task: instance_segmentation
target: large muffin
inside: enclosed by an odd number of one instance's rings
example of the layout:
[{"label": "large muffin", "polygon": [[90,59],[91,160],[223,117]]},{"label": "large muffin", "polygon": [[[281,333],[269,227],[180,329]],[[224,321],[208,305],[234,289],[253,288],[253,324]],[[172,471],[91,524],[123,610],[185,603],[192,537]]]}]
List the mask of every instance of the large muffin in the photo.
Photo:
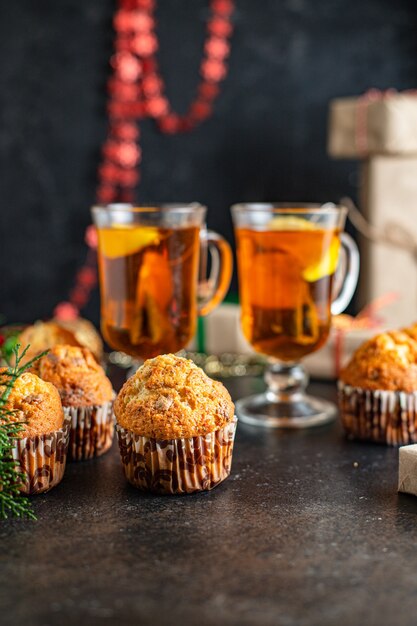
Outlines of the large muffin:
[{"label": "large muffin", "polygon": [[342,422],[346,433],[351,437],[394,445],[402,445],[417,442],[417,342],[409,331],[390,331],[378,335],[369,340],[357,349],[348,365],[342,370],[339,383],[339,399]]},{"label": "large muffin", "polygon": [[148,360],[125,384],[115,402],[115,409],[119,445],[123,467],[127,480],[138,489],[164,494],[183,494],[212,489],[226,479],[230,475],[234,439],[237,419],[234,415],[234,407],[229,394],[222,384],[212,380],[191,361],[169,354]]},{"label": "large muffin", "polygon": [[417,341],[411,335],[401,331],[391,331],[377,335],[366,342],[357,349],[348,365],[342,371],[340,377],[342,382],[353,387],[371,390],[400,390],[408,392],[417,391]]},{"label": "large muffin", "polygon": [[190,360],[169,354],[148,360],[124,385],[116,400],[114,409],[117,421],[121,426],[139,435],[160,439],[186,438],[204,435],[222,428],[234,419],[234,406],[227,390],[221,383],[211,379]]},{"label": "large muffin", "polygon": [[[48,434],[62,428],[64,423],[64,414],[59,394],[56,388],[51,384],[42,380],[36,375],[30,372],[26,372],[16,379],[6,404],[6,408],[11,411],[10,420],[14,422],[22,422],[22,430],[17,434],[18,438],[32,437]],[[7,374],[7,368],[0,368],[0,393],[4,392],[5,387],[10,378]]]},{"label": "large muffin", "polygon": [[47,354],[38,361],[35,366],[36,371],[42,379],[51,383],[57,388],[64,406],[81,406],[100,405],[111,400],[113,395],[112,386],[103,369],[97,362],[91,352],[86,348],[68,345],[56,345]]}]

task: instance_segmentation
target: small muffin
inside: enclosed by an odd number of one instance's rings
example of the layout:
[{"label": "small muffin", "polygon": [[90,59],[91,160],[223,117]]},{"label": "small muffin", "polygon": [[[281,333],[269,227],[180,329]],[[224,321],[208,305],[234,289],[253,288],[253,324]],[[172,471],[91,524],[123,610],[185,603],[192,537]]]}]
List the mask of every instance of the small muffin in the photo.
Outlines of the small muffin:
[{"label": "small muffin", "polygon": [[[42,380],[33,373],[25,372],[15,380],[5,407],[12,412],[9,416],[9,420],[22,424],[22,430],[17,434],[13,451],[13,457],[18,463],[23,476],[21,491],[27,494],[41,493],[50,489],[61,481],[64,473],[69,439],[69,424],[65,423],[63,410],[59,394],[56,388],[51,384]],[[0,368],[0,394],[11,379],[7,368]]]},{"label": "small muffin", "polygon": [[341,380],[349,386],[373,390],[383,389],[388,390],[400,390],[410,392],[417,390],[417,342],[404,332],[398,331],[393,331],[380,334],[369,340],[357,349],[348,365],[341,371]]},{"label": "small muffin", "polygon": [[[25,372],[15,382],[7,402],[7,409],[14,412],[9,418],[14,422],[22,422],[22,429],[17,436],[21,438],[47,434],[62,428],[64,421],[64,415],[60,397],[56,388],[51,384],[42,380],[33,373]],[[7,374],[7,368],[0,368],[0,393],[4,392],[6,384],[10,378]]]},{"label": "small muffin", "polygon": [[120,450],[127,480],[138,488],[163,493],[190,493],[195,491],[212,489],[229,475],[230,471],[236,421],[233,404],[226,388],[219,382],[212,380],[190,360],[167,354],[148,360],[124,385],[115,402],[115,412]]},{"label": "small muffin", "polygon": [[58,390],[64,406],[81,406],[100,405],[112,400],[113,393],[112,384],[105,374],[104,370],[97,362],[90,351],[86,348],[77,347],[69,345],[56,345],[48,353],[35,364],[39,376],[44,380],[53,383]]},{"label": "small muffin", "polygon": [[98,333],[92,323],[82,318],[78,318],[70,321],[64,321],[55,319],[47,322],[39,321],[32,325],[25,328],[19,335],[19,343],[24,346],[30,345],[22,363],[26,363],[35,356],[57,345],[62,344],[87,348],[91,351],[98,362],[100,362],[103,356],[103,343]]},{"label": "small muffin", "polygon": [[49,353],[43,357],[35,364],[34,369],[42,379],[51,383],[57,388],[66,414],[71,417],[71,430],[69,452],[69,460],[82,460],[101,455],[110,448],[113,440],[114,432],[113,402],[114,394],[112,386],[103,369],[97,362],[91,352],[86,348],[67,345],[57,345],[51,349]]},{"label": "small muffin", "polygon": [[415,323],[410,326],[402,329],[401,329],[403,333],[407,334],[410,337],[415,341],[417,341],[417,323]]},{"label": "small muffin", "polygon": [[[63,329],[72,333],[79,345],[88,348],[92,353],[98,362],[101,362],[103,355],[103,342],[98,332],[93,324],[89,320],[79,317],[73,320],[52,320]],[[58,343],[67,343],[69,342],[61,341]]]},{"label": "small muffin", "polygon": [[20,333],[18,341],[23,346],[30,346],[25,355],[23,360],[21,361],[22,365],[26,363],[34,357],[58,344],[63,344],[75,346],[80,346],[82,345],[76,338],[73,331],[64,328],[57,323],[52,322],[39,322],[27,327]]},{"label": "small muffin", "polygon": [[341,372],[339,384],[339,399],[343,426],[347,434],[352,437],[396,445],[401,445],[417,442],[417,342],[410,334],[403,331],[391,331],[380,334],[369,340],[357,349],[348,365]]}]

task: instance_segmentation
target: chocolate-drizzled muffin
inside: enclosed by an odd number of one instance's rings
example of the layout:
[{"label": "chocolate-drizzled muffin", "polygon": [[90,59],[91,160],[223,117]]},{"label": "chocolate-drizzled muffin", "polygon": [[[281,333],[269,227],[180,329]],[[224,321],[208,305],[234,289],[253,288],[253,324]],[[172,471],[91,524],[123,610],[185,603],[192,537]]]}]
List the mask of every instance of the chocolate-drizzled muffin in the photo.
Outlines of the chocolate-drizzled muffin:
[{"label": "chocolate-drizzled muffin", "polygon": [[65,413],[71,417],[71,432],[69,452],[69,460],[81,460],[99,456],[109,449],[112,443],[114,433],[113,400],[114,394],[111,383],[103,369],[97,362],[91,352],[86,348],[63,345],[57,345],[51,349],[49,353],[35,364],[35,369],[41,378],[55,385],[60,395]]},{"label": "chocolate-drizzled muffin", "polygon": [[190,360],[167,354],[148,360],[124,385],[115,402],[115,411],[121,456],[127,479],[136,487],[161,493],[185,493],[212,488],[229,476],[236,423],[233,404],[226,388],[219,382],[212,380]]},{"label": "chocolate-drizzled muffin", "polygon": [[377,335],[363,344],[354,354],[350,362],[341,372],[339,384],[339,394],[342,422],[347,434],[352,437],[396,445],[400,445],[417,442],[417,342],[410,333],[402,331],[391,331]]}]

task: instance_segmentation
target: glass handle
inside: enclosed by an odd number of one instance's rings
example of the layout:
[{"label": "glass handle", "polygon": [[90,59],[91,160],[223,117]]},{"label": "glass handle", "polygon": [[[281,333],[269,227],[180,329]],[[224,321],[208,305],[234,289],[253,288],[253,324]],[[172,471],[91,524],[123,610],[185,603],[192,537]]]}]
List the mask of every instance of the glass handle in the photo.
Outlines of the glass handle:
[{"label": "glass handle", "polygon": [[[200,243],[201,247],[200,256],[200,279],[198,287],[198,312],[200,316],[205,316],[217,307],[223,300],[228,290],[232,276],[233,264],[233,257],[230,245],[222,236],[213,231],[203,229],[200,233]],[[211,268],[209,276],[207,278],[207,250],[211,255]]]},{"label": "glass handle", "polygon": [[360,257],[358,248],[354,240],[346,233],[341,233],[341,245],[339,265],[336,272],[335,293],[335,298],[331,305],[331,311],[332,315],[337,315],[343,312],[349,304],[353,296],[358,282],[360,265]]}]

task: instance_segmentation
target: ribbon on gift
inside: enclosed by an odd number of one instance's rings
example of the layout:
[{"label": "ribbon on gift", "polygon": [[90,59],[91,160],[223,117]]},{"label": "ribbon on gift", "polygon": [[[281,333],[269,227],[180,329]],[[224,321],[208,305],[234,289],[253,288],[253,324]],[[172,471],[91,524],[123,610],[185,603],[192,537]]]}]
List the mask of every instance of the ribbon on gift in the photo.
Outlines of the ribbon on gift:
[{"label": "ribbon on gift", "polygon": [[404,226],[397,222],[387,222],[382,228],[374,226],[367,221],[349,196],[345,197],[340,200],[340,204],[347,208],[348,212],[348,218],[359,233],[360,233],[366,238],[376,243],[382,243],[409,253],[415,263],[417,263],[417,239]]},{"label": "ribbon on gift", "polygon": [[356,110],[356,125],[355,142],[358,153],[362,156],[366,156],[368,152],[368,108],[370,104],[388,99],[398,92],[394,89],[390,89],[383,91],[373,88],[370,89],[359,97]]},{"label": "ribbon on gift", "polygon": [[360,156],[366,156],[369,154],[368,135],[368,109],[371,104],[391,99],[392,97],[400,94],[417,96],[417,90],[407,90],[400,92],[393,88],[382,90],[372,88],[367,91],[358,98],[356,110],[356,127],[355,140],[357,151]]},{"label": "ribbon on gift", "polygon": [[[413,261],[417,264],[417,239],[402,225],[397,222],[388,222],[382,227],[377,227],[367,221],[354,203],[351,198],[345,197],[340,200],[340,204],[346,207],[348,211],[348,218],[359,233],[372,242],[387,245],[394,248],[400,249],[409,254]],[[344,315],[336,316],[332,324],[335,331],[334,358],[336,376],[338,376],[341,368],[346,333],[358,329],[375,328],[384,323],[384,318],[378,315],[381,309],[394,301],[399,299],[400,295],[394,292],[390,292],[372,301],[355,317]]]},{"label": "ribbon on gift", "polygon": [[335,377],[339,377],[342,366],[346,335],[352,331],[360,329],[367,329],[380,328],[384,321],[383,317],[378,313],[385,307],[399,298],[399,294],[394,292],[390,292],[374,300],[360,311],[360,313],[355,317],[343,314],[334,317],[332,323],[334,334],[334,365]]}]

